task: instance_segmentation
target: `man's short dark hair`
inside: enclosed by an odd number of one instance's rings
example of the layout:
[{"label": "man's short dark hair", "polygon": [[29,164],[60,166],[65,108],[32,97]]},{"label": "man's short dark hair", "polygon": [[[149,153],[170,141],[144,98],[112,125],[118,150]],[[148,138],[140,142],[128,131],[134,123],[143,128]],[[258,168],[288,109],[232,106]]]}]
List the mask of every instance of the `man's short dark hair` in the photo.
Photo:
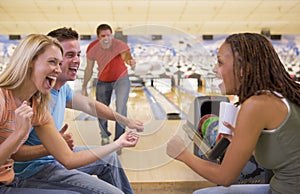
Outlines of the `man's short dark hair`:
[{"label": "man's short dark hair", "polygon": [[96,31],[97,35],[97,37],[100,33],[100,31],[106,30],[110,30],[111,34],[112,32],[112,28],[107,24],[102,24],[98,26]]},{"label": "man's short dark hair", "polygon": [[52,31],[47,34],[49,36],[53,37],[57,39],[61,42],[67,40],[71,40],[75,39],[78,40],[79,38],[79,36],[77,32],[71,28],[63,27],[61,28],[59,28]]}]

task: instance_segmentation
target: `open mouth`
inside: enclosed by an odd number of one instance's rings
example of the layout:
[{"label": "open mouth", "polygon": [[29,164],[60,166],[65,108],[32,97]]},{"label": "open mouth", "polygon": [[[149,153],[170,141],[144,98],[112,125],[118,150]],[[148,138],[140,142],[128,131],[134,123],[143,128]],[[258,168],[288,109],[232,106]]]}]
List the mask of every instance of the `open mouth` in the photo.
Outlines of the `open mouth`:
[{"label": "open mouth", "polygon": [[215,77],[217,78],[214,80],[217,86],[218,86],[223,83],[223,79]]},{"label": "open mouth", "polygon": [[223,81],[223,79],[221,75],[215,74],[214,83],[215,81],[216,85],[220,85]]},{"label": "open mouth", "polygon": [[68,69],[74,73],[77,73],[78,69],[77,67],[71,67]]},{"label": "open mouth", "polygon": [[56,82],[56,77],[52,76],[47,76],[46,78],[48,86],[52,88],[52,86],[53,88]]}]

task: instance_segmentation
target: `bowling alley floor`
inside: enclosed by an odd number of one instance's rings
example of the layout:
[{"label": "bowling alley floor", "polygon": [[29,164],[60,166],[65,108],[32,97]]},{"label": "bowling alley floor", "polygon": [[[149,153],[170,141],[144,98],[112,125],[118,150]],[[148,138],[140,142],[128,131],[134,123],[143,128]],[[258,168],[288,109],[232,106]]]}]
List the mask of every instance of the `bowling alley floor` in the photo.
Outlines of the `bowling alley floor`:
[{"label": "bowling alley floor", "polygon": [[[177,134],[183,137],[188,148],[192,153],[193,149],[193,144],[181,126],[187,121],[185,120],[159,120],[155,119],[148,101],[142,89],[143,88],[135,88],[131,90],[128,103],[128,117],[140,120],[144,122],[145,130],[140,135],[139,143],[133,148],[124,148],[119,158],[136,194],[142,193],[144,194],[153,193],[166,194],[173,193],[180,194],[191,193],[195,190],[204,187],[213,186],[213,184],[204,179],[182,163],[172,159],[166,155],[166,144],[173,135]],[[72,110],[66,110],[65,122],[69,124],[69,128],[72,133],[77,145],[101,145],[101,140],[99,132],[97,120],[81,112]],[[114,135],[114,122],[109,121],[109,129]],[[110,106],[114,109],[114,104]],[[169,93],[168,96],[173,95]]]}]

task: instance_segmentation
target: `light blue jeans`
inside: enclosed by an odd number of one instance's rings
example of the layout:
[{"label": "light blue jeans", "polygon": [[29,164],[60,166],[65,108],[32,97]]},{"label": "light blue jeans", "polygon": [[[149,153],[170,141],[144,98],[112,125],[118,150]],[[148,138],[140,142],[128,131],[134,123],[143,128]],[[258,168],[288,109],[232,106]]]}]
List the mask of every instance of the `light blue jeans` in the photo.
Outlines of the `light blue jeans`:
[{"label": "light blue jeans", "polygon": [[197,190],[192,193],[195,194],[272,194],[272,192],[269,186],[269,184],[239,184],[235,185],[231,185],[230,187],[216,186],[218,187],[210,187],[202,189]]},{"label": "light blue jeans", "polygon": [[[115,92],[116,100],[116,112],[120,113],[122,115],[127,116],[127,103],[129,95],[130,89],[130,81],[128,76],[126,76],[114,82],[103,82],[99,80],[98,80],[96,88],[96,100],[108,106],[110,105],[113,92],[114,91]],[[112,134],[108,131],[107,126],[107,120],[103,119],[99,119],[99,126],[101,130],[101,136],[104,137],[108,137]],[[120,124],[119,122],[116,122],[115,129],[115,136],[114,140],[118,139],[124,132],[125,130],[125,126]]]},{"label": "light blue jeans", "polygon": [[[132,194],[134,193],[132,188],[116,153],[116,152],[110,154],[91,164],[78,168],[76,169],[82,172],[84,172],[91,175],[95,175],[100,179],[105,181],[115,186],[121,190],[126,194]],[[88,149],[94,148],[96,146],[76,146],[74,150],[76,152],[83,150]]]},{"label": "light blue jeans", "polygon": [[[133,191],[118,158],[117,154],[114,152],[105,157],[102,158],[93,163],[77,169],[69,170],[56,161],[47,164],[41,171],[34,175],[28,178],[20,180],[20,181],[16,187],[21,188],[32,188],[55,189],[60,189],[74,191],[81,193],[92,194],[96,193],[107,194],[132,194]],[[74,150],[75,152],[86,149],[93,148],[93,146],[76,146]],[[91,176],[92,175],[96,175],[98,178]]]},{"label": "light blue jeans", "polygon": [[7,185],[1,184],[0,185],[0,193],[3,194],[42,194],[40,193],[45,194],[80,194],[80,193],[73,191],[62,190],[48,189],[29,188],[17,188],[20,183],[20,180],[16,177],[13,181],[13,182]]}]

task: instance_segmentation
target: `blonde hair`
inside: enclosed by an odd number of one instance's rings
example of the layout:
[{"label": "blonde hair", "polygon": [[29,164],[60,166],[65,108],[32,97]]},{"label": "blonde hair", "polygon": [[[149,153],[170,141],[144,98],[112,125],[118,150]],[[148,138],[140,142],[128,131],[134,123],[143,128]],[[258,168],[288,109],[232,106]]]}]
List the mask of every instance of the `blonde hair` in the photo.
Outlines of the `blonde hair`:
[{"label": "blonde hair", "polygon": [[[57,39],[45,35],[39,34],[32,34],[27,36],[23,39],[21,41],[17,46],[12,55],[9,62],[4,70],[0,76],[0,87],[6,89],[10,89],[8,90],[14,89],[20,86],[27,76],[30,76],[30,69],[33,62],[37,59],[39,55],[43,54],[48,47],[53,46],[57,46],[60,50],[63,55],[63,48]],[[38,90],[32,97],[32,101],[34,101],[37,103],[37,107],[38,121],[41,117],[45,112],[48,105],[48,101],[50,97],[50,94],[43,94]]]}]

